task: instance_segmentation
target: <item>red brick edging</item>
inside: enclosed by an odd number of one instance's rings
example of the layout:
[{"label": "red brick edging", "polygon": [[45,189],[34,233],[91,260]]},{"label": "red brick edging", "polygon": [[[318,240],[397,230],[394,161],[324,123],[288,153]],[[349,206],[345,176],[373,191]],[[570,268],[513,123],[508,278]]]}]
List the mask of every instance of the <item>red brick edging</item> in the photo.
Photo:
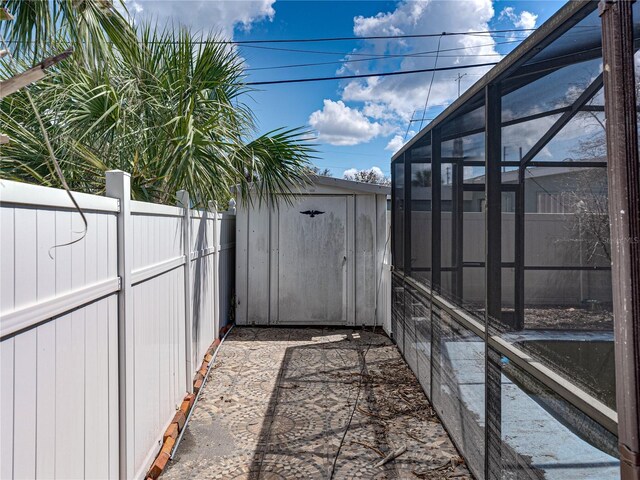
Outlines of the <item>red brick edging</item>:
[{"label": "red brick edging", "polygon": [[196,396],[202,386],[210,364],[213,358],[214,352],[221,342],[221,338],[225,335],[232,325],[227,325],[221,328],[218,338],[210,346],[205,355],[200,368],[194,377],[193,386],[194,392],[185,396],[171,423],[163,435],[163,444],[161,449],[146,476],[146,480],[154,480],[158,478],[166,467],[170,458],[171,453],[179,434],[185,426],[186,419],[195,402]]}]

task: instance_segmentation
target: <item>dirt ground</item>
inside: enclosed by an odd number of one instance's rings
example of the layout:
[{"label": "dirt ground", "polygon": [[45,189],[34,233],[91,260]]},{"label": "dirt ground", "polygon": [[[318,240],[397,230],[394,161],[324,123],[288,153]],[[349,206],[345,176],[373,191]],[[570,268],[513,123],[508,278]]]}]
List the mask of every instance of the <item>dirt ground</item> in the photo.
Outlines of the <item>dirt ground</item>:
[{"label": "dirt ground", "polygon": [[584,330],[613,331],[613,313],[609,311],[602,309],[591,310],[582,308],[560,307],[543,307],[539,308],[525,308],[525,328],[532,329]]},{"label": "dirt ground", "polygon": [[[593,309],[579,307],[557,306],[527,306],[524,313],[525,317],[525,329],[533,329],[577,331],[613,331],[613,313],[610,306],[608,308],[600,306]],[[466,310],[480,318],[484,319],[484,304],[468,303],[464,305]],[[513,310],[509,308],[504,308],[503,313],[512,314]]]},{"label": "dirt ground", "polygon": [[[471,475],[436,416],[416,379],[390,340],[382,334],[352,329],[234,328],[224,343],[175,457],[161,478],[170,479],[431,479],[472,479]],[[388,454],[402,452],[398,457],[381,466],[377,466]]]}]

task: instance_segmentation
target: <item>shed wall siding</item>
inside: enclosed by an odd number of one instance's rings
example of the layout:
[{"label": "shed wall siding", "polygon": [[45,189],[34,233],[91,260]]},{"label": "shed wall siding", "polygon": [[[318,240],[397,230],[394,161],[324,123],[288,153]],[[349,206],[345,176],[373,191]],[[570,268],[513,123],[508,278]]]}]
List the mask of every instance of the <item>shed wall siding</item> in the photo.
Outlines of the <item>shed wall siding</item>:
[{"label": "shed wall siding", "polygon": [[[283,288],[304,301],[314,294],[302,279],[297,280],[300,291],[295,291],[291,285],[282,283],[287,280],[282,263],[286,261],[288,266],[293,265],[291,255],[302,246],[290,244],[291,238],[295,233],[291,221],[297,220],[296,212],[307,210],[302,206],[322,205],[324,196],[328,211],[335,207],[328,198],[341,197],[346,199],[346,225],[344,305],[345,314],[340,321],[334,310],[327,310],[324,320],[301,318],[300,324],[313,324],[382,325],[385,317],[388,303],[381,298],[390,292],[383,280],[383,263],[388,242],[386,203],[386,193],[359,192],[347,189],[341,181],[340,186],[318,185],[309,185],[299,192],[293,206],[269,207],[253,198],[253,204],[243,204],[241,198],[237,198],[237,229],[238,247],[236,251],[236,284],[237,298],[236,313],[237,323],[241,325],[260,325],[295,322],[289,311],[290,305],[282,303]],[[314,253],[328,262],[333,259],[327,252],[327,246]],[[329,249],[335,253],[343,247],[334,246]],[[311,251],[305,251],[305,255],[312,255]],[[387,253],[386,262],[391,262]]]}]

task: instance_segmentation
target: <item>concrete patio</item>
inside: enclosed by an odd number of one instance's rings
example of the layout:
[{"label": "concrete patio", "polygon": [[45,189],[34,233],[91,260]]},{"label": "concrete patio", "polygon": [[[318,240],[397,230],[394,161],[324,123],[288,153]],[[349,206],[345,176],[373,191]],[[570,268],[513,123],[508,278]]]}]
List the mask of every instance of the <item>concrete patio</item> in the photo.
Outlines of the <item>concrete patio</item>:
[{"label": "concrete patio", "polygon": [[[220,350],[177,453],[163,475],[167,479],[203,478],[212,479],[418,479],[471,479],[469,472],[432,409],[419,384],[390,340],[383,334],[357,329],[245,328],[233,329]],[[375,466],[385,455],[406,446],[406,452],[381,467]]]}]

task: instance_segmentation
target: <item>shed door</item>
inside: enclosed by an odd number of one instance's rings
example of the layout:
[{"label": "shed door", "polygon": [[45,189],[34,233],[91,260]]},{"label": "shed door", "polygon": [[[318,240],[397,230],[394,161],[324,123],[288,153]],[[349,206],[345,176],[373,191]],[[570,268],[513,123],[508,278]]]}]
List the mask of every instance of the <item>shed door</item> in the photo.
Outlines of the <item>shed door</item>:
[{"label": "shed door", "polygon": [[[347,196],[305,196],[296,206],[281,205],[279,210],[278,235],[278,323],[301,324],[347,324],[347,294],[346,290],[347,268]],[[323,213],[309,213],[314,211]]]}]

